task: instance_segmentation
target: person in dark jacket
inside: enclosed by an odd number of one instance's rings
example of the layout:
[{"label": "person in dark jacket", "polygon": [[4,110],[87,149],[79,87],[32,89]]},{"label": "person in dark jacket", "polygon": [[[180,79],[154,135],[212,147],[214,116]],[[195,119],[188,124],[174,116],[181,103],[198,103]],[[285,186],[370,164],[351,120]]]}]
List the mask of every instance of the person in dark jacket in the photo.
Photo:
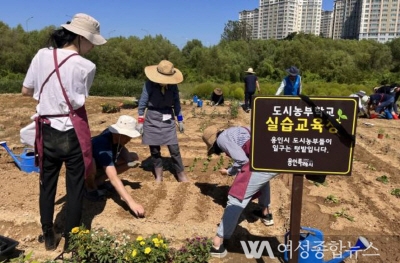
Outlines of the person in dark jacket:
[{"label": "person in dark jacket", "polygon": [[218,88],[214,89],[211,95],[211,105],[214,106],[223,105],[224,103],[224,99],[223,92],[221,88]]},{"label": "person in dark jacket", "polygon": [[244,108],[246,112],[250,112],[250,111],[252,104],[252,97],[257,89],[258,92],[260,92],[260,88],[259,84],[258,79],[253,70],[253,68],[248,68],[246,72],[246,76],[244,78],[245,89],[244,90],[245,99],[244,104]]},{"label": "person in dark jacket", "polygon": [[380,93],[389,94],[393,96],[394,97],[393,106],[393,110],[397,115],[398,113],[397,101],[400,96],[400,85],[396,83],[395,83],[391,85],[384,85],[379,87],[375,87],[374,89],[375,93]]},{"label": "person in dark jacket", "polygon": [[175,118],[177,119],[180,132],[184,132],[183,116],[181,110],[179,91],[177,84],[183,82],[183,76],[180,70],[175,67],[169,60],[163,60],[157,65],[153,65],[145,67],[145,74],[148,79],[144,85],[142,93],[138,103],[138,122],[137,129],[143,135],[142,140],[143,144],[149,145],[151,156],[153,161],[155,178],[160,183],[163,179],[163,164],[160,150],[162,145],[167,145],[170,153],[178,181],[183,182],[188,181],[184,169],[177,138]]},{"label": "person in dark jacket", "polygon": [[230,189],[228,195],[228,201],[221,221],[218,227],[216,235],[213,239],[213,244],[210,252],[212,256],[221,258],[226,256],[227,252],[223,244],[223,240],[229,239],[232,235],[238,223],[239,218],[242,212],[253,198],[258,197],[258,202],[262,210],[256,210],[252,213],[261,219],[262,222],[267,226],[273,225],[274,223],[270,209],[270,186],[269,181],[279,174],[275,173],[263,172],[254,172],[250,171],[249,159],[250,149],[250,127],[233,126],[221,131],[217,126],[209,126],[204,130],[202,138],[207,146],[207,155],[224,153],[234,161],[231,167],[227,169],[222,168],[219,172],[223,175],[235,176],[235,180]]},{"label": "person in dark jacket", "polygon": [[301,77],[299,74],[299,70],[296,66],[292,66],[289,68],[285,70],[288,74],[282,81],[275,95],[280,95],[283,91],[283,95],[298,95],[302,93],[302,88]]},{"label": "person in dark jacket", "polygon": [[[368,115],[372,118],[381,118],[394,119],[398,119],[398,118],[397,114],[393,111],[393,106],[394,98],[392,95],[383,93],[375,93],[371,95],[370,94],[368,101]],[[374,112],[370,113],[371,110],[374,110]]]}]

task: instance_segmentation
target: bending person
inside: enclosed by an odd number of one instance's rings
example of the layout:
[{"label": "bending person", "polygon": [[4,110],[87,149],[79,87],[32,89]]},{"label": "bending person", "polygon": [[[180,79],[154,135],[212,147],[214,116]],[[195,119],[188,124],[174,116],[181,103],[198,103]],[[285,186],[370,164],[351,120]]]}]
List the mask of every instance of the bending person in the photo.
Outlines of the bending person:
[{"label": "bending person", "polygon": [[221,88],[218,88],[214,89],[211,95],[211,105],[214,106],[223,105],[224,103],[224,99],[223,92]]},{"label": "bending person", "polygon": [[207,146],[208,151],[208,155],[215,154],[219,155],[224,152],[228,156],[233,159],[234,163],[230,168],[220,170],[221,175],[232,175],[236,177],[229,191],[227,204],[221,221],[218,227],[216,235],[213,239],[213,245],[210,252],[213,257],[225,257],[227,253],[222,241],[231,237],[238,223],[239,218],[242,212],[251,200],[258,197],[259,203],[261,207],[261,211],[254,211],[253,213],[258,216],[265,225],[269,226],[274,224],[272,215],[269,208],[270,204],[270,188],[269,181],[277,175],[277,173],[253,172],[250,171],[249,157],[250,151],[250,129],[247,127],[231,127],[224,130],[220,130],[215,126],[210,126],[204,130],[202,138]]},{"label": "bending person", "polygon": [[[139,164],[137,154],[129,152],[125,146],[132,138],[140,137],[140,133],[136,129],[137,122],[135,118],[125,115],[121,115],[116,124],[111,125],[108,129],[104,130],[101,134],[92,138],[92,142],[94,163],[96,173],[91,175],[87,180],[88,196],[94,198],[99,197],[99,189],[115,191],[119,194],[121,198],[138,217],[144,216],[144,208],[132,198],[125,188],[118,174],[126,170],[131,167],[135,167]],[[108,178],[110,186],[106,181]]]}]

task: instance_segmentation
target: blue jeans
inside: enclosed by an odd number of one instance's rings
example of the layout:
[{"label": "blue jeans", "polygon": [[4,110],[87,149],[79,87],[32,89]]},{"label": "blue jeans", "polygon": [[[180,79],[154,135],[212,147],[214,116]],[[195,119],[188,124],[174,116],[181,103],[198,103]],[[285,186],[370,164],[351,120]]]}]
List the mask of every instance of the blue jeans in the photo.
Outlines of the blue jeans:
[{"label": "blue jeans", "polygon": [[377,106],[375,110],[375,112],[380,113],[386,108],[391,112],[393,111],[394,97],[391,97],[391,98],[385,101],[384,101]]},{"label": "blue jeans", "polygon": [[66,131],[59,131],[47,125],[43,125],[43,170],[41,173],[42,180],[40,184],[40,192],[39,203],[42,228],[45,226],[53,226],[53,222],[55,198],[60,170],[64,161],[66,169],[66,195],[65,216],[66,220],[65,225],[65,237],[67,241],[69,234],[73,227],[80,226],[81,222],[82,208],[82,203],[85,174],[85,168],[80,145],[74,129]]},{"label": "blue jeans", "polygon": [[221,238],[228,239],[231,237],[237,225],[240,216],[242,212],[251,200],[253,195],[254,195],[261,190],[261,195],[259,198],[259,204],[263,207],[268,207],[270,203],[270,186],[269,181],[279,173],[270,173],[252,172],[248,186],[246,190],[244,199],[241,201],[234,197],[228,194],[228,201],[221,221],[217,230],[217,236]]}]

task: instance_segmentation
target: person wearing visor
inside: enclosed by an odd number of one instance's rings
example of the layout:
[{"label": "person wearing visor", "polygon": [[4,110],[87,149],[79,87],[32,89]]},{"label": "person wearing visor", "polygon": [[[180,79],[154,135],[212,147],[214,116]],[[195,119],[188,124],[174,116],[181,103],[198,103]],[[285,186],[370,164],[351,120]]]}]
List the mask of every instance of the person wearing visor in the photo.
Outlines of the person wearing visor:
[{"label": "person wearing visor", "polygon": [[161,146],[166,145],[168,147],[178,182],[184,182],[189,181],[185,173],[178,143],[175,118],[177,119],[180,133],[184,132],[183,116],[181,110],[178,84],[183,81],[183,76],[180,70],[175,67],[169,60],[161,60],[158,65],[153,65],[145,67],[145,74],[148,79],[145,83],[138,104],[138,124],[137,129],[142,135],[142,143],[149,146],[154,168],[155,179],[159,182],[163,181],[163,166],[161,154]]},{"label": "person wearing visor", "polygon": [[221,175],[235,176],[235,180],[230,188],[228,195],[228,200],[221,220],[218,227],[216,235],[213,239],[213,244],[210,251],[211,256],[221,258],[226,256],[227,252],[223,244],[223,240],[229,239],[232,235],[238,223],[239,217],[251,200],[258,197],[258,203],[262,209],[253,211],[254,215],[260,218],[263,224],[270,226],[274,224],[273,218],[270,209],[270,186],[269,181],[279,174],[275,173],[259,172],[251,172],[249,160],[250,148],[250,127],[233,126],[223,130],[218,129],[218,127],[213,125],[208,127],[204,130],[202,138],[206,145],[208,155],[224,153],[233,160],[232,166],[227,169],[220,169]]},{"label": "person wearing visor", "polygon": [[36,158],[35,162],[40,168],[40,195],[39,199],[40,217],[43,234],[40,240],[45,242],[45,250],[55,250],[59,240],[54,233],[53,224],[54,209],[58,178],[62,165],[65,164],[66,170],[66,193],[64,237],[65,237],[64,249],[68,249],[69,232],[75,227],[81,225],[82,205],[85,177],[91,173],[92,165],[92,156],[91,137],[85,105],[96,71],[96,65],[82,56],[93,50],[94,46],[102,45],[107,42],[100,34],[100,23],[88,14],[79,13],[73,16],[72,21],[61,25],[61,28],[54,30],[49,39],[49,47],[40,49],[33,58],[24,80],[21,93],[25,96],[31,96],[38,101],[36,108],[36,114],[32,117],[36,124],[35,153]]}]

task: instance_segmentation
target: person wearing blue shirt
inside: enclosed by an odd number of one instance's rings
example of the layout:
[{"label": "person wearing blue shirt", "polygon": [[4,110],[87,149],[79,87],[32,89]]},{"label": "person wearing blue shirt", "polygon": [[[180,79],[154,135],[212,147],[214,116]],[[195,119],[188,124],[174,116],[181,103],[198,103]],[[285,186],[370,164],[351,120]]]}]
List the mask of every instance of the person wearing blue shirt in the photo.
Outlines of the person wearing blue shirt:
[{"label": "person wearing blue shirt", "polygon": [[302,88],[301,77],[299,74],[299,70],[296,66],[292,66],[285,71],[289,74],[282,80],[282,81],[275,95],[280,95],[283,91],[283,95],[300,95],[302,92]]},{"label": "person wearing blue shirt", "polygon": [[[103,190],[114,190],[119,194],[121,198],[129,207],[136,216],[140,217],[144,216],[144,209],[141,204],[137,203],[126,190],[118,174],[126,170],[131,167],[135,167],[139,164],[138,157],[135,153],[130,153],[125,146],[132,138],[140,137],[140,133],[136,129],[137,120],[129,115],[121,115],[118,120],[117,123],[110,126],[100,134],[92,138],[92,147],[94,163],[94,170],[97,173],[90,175],[87,179],[87,192],[86,196],[90,201],[90,196],[102,194],[98,189],[103,188]],[[108,179],[109,183],[105,181]]]}]

